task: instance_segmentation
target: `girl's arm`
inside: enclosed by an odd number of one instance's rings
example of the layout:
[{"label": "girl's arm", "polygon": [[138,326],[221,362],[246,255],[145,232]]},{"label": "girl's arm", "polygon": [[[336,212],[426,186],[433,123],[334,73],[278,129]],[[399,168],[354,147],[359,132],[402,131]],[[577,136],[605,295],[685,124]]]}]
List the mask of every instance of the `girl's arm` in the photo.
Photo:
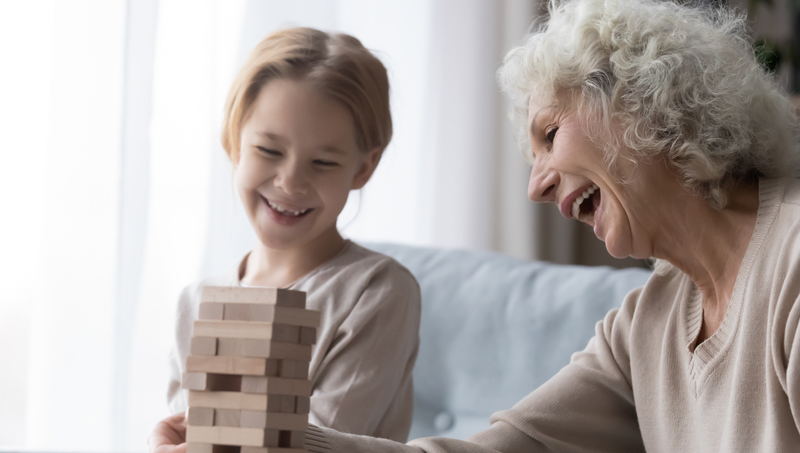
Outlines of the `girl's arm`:
[{"label": "girl's arm", "polygon": [[360,289],[351,311],[336,329],[334,336],[315,374],[314,392],[312,396],[310,422],[319,425],[350,433],[381,437],[401,441],[406,441],[411,424],[413,403],[412,372],[419,344],[420,296],[418,283],[407,270],[393,263],[376,268],[365,282],[353,283]]}]

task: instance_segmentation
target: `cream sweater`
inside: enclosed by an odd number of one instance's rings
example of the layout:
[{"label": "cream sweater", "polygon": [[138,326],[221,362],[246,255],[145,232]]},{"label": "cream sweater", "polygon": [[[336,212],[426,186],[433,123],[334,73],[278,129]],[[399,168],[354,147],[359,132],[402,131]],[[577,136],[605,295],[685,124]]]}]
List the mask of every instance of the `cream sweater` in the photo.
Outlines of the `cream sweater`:
[{"label": "cream sweater", "polygon": [[[320,311],[322,320],[309,368],[313,389],[309,419],[311,423],[345,432],[406,441],[411,423],[413,404],[412,372],[419,345],[420,293],[418,284],[409,271],[392,259],[348,241],[339,254],[293,284],[288,288],[307,292],[307,308]],[[168,402],[173,413],[186,409],[186,393],[180,390],[180,380],[189,351],[193,321],[197,319],[202,285],[238,286],[246,258],[235,272],[195,283],[184,290],[178,304],[176,342],[172,355]]]},{"label": "cream sweater", "polygon": [[717,333],[693,349],[702,322],[701,294],[687,276],[674,268],[664,275],[654,275],[643,288],[633,291],[618,310],[611,311],[596,327],[596,334],[584,351],[574,354],[570,364],[512,408],[493,415],[491,427],[466,441],[431,438],[415,440],[406,445],[312,428],[307,437],[311,452],[371,453],[388,452],[671,452],[800,452],[800,257],[800,181],[788,180],[761,180],[757,224],[737,277],[729,308]]}]

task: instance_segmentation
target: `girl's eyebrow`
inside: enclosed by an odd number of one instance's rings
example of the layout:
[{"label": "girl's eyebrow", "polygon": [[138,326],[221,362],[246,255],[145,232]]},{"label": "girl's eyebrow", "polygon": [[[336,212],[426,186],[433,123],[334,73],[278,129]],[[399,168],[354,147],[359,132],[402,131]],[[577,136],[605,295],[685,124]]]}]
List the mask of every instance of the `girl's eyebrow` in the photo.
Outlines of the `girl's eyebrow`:
[{"label": "girl's eyebrow", "polygon": [[335,146],[328,145],[322,147],[322,150],[329,153],[334,154],[347,154],[345,151]]},{"label": "girl's eyebrow", "polygon": [[280,135],[270,132],[266,131],[258,132],[257,130],[256,135],[276,141],[280,142],[285,141]]}]

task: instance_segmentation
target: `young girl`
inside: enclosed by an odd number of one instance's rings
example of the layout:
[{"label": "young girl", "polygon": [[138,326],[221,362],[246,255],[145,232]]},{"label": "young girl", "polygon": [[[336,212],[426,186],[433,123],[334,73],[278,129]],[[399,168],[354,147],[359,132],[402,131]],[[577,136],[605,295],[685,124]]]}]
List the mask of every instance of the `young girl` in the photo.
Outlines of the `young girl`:
[{"label": "young girl", "polygon": [[254,248],[229,275],[207,279],[187,287],[180,297],[168,400],[173,413],[186,410],[186,397],[180,386],[203,285],[266,286],[306,291],[307,308],[320,311],[322,320],[308,373],[313,385],[309,423],[354,433],[405,441],[412,421],[412,370],[417,353],[420,310],[420,290],[413,276],[397,262],[342,238],[335,224],[351,190],[363,188],[373,173],[392,134],[386,70],[381,63],[352,36],[296,27],[271,34],[256,47],[234,81],[226,105],[222,143],[233,164],[235,185],[258,239]]}]

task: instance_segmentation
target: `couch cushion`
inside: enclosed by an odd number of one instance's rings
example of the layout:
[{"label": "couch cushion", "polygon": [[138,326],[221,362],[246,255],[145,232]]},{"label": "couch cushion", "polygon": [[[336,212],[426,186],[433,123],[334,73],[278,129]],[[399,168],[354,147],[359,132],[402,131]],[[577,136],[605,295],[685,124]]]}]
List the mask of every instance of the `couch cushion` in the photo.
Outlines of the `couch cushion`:
[{"label": "couch cushion", "polygon": [[414,421],[410,438],[437,436],[464,438],[489,426],[489,417],[493,412],[510,407],[553,375],[568,362],[572,353],[585,347],[594,330],[594,325],[611,309],[620,305],[625,295],[633,288],[643,285],[650,273],[642,269],[617,270],[607,267],[568,266],[526,261],[490,252],[423,248],[391,244],[367,244],[370,248],[393,257],[411,271],[420,283],[422,294],[422,311],[419,354],[414,372],[415,400]]}]

